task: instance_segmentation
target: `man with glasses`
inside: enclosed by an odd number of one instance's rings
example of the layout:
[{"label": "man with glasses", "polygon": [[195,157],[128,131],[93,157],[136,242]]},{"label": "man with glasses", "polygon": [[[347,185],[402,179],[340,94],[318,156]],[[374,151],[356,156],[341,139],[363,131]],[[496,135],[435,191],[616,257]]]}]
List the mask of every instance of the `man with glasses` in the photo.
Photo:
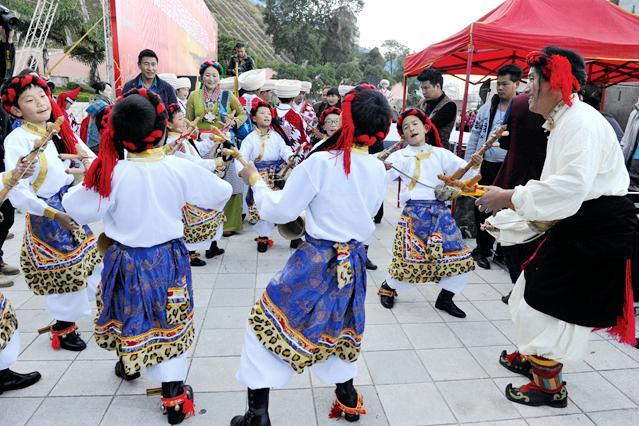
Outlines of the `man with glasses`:
[{"label": "man with glasses", "polygon": [[[506,113],[510,106],[511,101],[516,94],[522,75],[522,70],[516,64],[509,64],[500,68],[497,73],[497,94],[488,102],[481,107],[478,113],[472,129],[471,134],[465,154],[465,160],[469,161],[474,153],[480,149],[486,141],[505,121]],[[477,265],[485,269],[490,269],[488,257],[492,255],[495,239],[487,232],[480,229],[480,225],[490,214],[480,212],[477,207],[474,207],[475,222],[477,230],[477,246],[473,253]],[[507,151],[498,147],[492,147],[485,153],[480,172],[482,177],[479,184],[492,185],[503,163]],[[501,260],[500,256],[496,254],[493,260]]]}]

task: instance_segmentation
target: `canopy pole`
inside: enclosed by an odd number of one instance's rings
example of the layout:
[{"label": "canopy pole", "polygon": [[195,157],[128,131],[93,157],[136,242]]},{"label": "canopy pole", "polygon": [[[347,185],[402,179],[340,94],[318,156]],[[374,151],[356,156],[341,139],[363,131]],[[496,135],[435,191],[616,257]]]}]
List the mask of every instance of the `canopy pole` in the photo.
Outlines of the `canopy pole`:
[{"label": "canopy pole", "polygon": [[606,99],[606,88],[605,84],[602,84],[601,88],[602,92],[600,106],[600,112],[604,112],[605,103]]},{"label": "canopy pole", "polygon": [[112,46],[114,69],[113,68],[116,97],[121,95],[123,83],[123,77],[121,72],[118,34],[117,27],[117,19],[116,0],[109,0],[112,41]]},{"label": "canopy pole", "polygon": [[407,80],[409,78],[405,75],[404,74],[403,87],[403,92],[402,111],[405,109],[406,109],[407,101]]},{"label": "canopy pole", "polygon": [[468,48],[467,59],[466,76],[464,93],[462,105],[461,119],[459,132],[459,136],[457,148],[457,154],[460,158],[462,155],[462,145],[466,120],[467,107],[470,78],[472,68],[473,48],[473,44],[469,42]]}]

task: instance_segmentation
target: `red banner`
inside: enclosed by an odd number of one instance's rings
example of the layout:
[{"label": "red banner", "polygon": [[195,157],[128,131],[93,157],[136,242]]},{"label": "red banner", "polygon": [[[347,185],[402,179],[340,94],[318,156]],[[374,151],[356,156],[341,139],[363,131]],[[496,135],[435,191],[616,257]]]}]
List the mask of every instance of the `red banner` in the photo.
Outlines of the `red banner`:
[{"label": "red banner", "polygon": [[137,65],[137,56],[140,51],[147,48],[155,51],[159,59],[158,73],[170,72],[179,75],[197,75],[199,64],[206,60],[217,58],[217,23],[203,0],[111,0],[112,25],[116,80],[116,87],[121,87],[124,83],[139,73]]}]

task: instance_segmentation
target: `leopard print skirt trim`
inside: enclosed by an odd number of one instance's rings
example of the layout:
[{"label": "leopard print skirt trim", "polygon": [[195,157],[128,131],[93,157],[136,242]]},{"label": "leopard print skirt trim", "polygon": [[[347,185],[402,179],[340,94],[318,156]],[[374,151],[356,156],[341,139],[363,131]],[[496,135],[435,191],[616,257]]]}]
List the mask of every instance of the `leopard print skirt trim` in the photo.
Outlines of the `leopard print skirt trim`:
[{"label": "leopard print skirt trim", "polygon": [[182,221],[184,225],[184,239],[187,244],[194,244],[212,240],[215,236],[220,226],[222,226],[226,220],[224,212],[215,210],[202,209],[193,205],[187,204],[183,207],[182,214]]},{"label": "leopard print skirt trim", "polygon": [[6,297],[0,291],[0,351],[2,351],[10,341],[13,334],[18,326],[18,321],[14,310]]},{"label": "leopard print skirt trim", "polygon": [[337,356],[345,362],[356,362],[360,354],[362,335],[357,335],[353,329],[344,329],[337,339],[333,339],[327,336],[323,336],[316,346],[306,341],[306,348],[304,352],[297,350],[290,344],[292,338],[298,340],[304,336],[292,336],[293,330],[288,334],[265,314],[260,300],[253,307],[249,317],[249,325],[255,333],[258,340],[262,345],[292,367],[296,373],[301,374],[305,368],[325,360],[331,356]]}]

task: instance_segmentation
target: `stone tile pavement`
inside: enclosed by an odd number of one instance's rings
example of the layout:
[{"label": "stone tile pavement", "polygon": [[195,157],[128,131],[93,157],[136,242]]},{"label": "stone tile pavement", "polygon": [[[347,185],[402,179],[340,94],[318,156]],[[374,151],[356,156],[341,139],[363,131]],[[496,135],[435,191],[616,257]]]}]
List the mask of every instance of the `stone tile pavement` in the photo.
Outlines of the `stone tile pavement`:
[{"label": "stone tile pavement", "polygon": [[[513,348],[513,328],[505,305],[498,299],[512,288],[507,274],[498,268],[472,272],[471,283],[457,301],[469,316],[462,320],[453,318],[432,307],[439,290],[434,286],[402,292],[394,309],[390,312],[380,306],[375,291],[384,278],[386,265],[390,262],[394,226],[399,215],[393,201],[395,192],[389,190],[384,221],[378,227],[369,255],[381,268],[369,273],[367,304],[367,327],[356,385],[363,396],[368,413],[359,424],[404,426],[445,424],[538,425],[639,425],[639,350],[620,346],[600,333],[593,333],[587,358],[582,362],[566,366],[565,377],[569,384],[570,403],[567,409],[531,408],[510,403],[503,395],[503,389],[510,381],[520,386],[525,380],[500,367],[496,360],[501,350]],[[36,336],[35,330],[49,322],[42,299],[33,295],[19,276],[16,285],[4,292],[17,310],[23,347],[20,358],[14,369],[21,372],[39,370],[44,378],[34,387],[0,395],[0,425],[167,425],[160,412],[158,399],[144,396],[145,388],[157,385],[142,378],[131,383],[121,381],[112,373],[116,359],[113,354],[97,347],[92,339],[92,318],[86,318],[80,325],[83,337],[89,342],[88,349],[80,354],[50,350],[48,336]],[[274,272],[281,268],[290,253],[287,243],[277,236],[275,247],[265,254],[256,254],[252,233],[249,229],[241,235],[221,240],[227,254],[194,271],[197,333],[188,378],[196,393],[197,416],[187,421],[186,425],[227,425],[231,417],[245,410],[245,389],[235,381],[235,372],[238,367],[246,316]],[[271,417],[273,425],[307,426],[336,424],[326,417],[333,400],[333,388],[322,385],[309,371],[293,379],[288,387],[271,392]],[[19,215],[13,230],[18,236],[5,244],[6,262],[17,265],[23,217]]]}]

